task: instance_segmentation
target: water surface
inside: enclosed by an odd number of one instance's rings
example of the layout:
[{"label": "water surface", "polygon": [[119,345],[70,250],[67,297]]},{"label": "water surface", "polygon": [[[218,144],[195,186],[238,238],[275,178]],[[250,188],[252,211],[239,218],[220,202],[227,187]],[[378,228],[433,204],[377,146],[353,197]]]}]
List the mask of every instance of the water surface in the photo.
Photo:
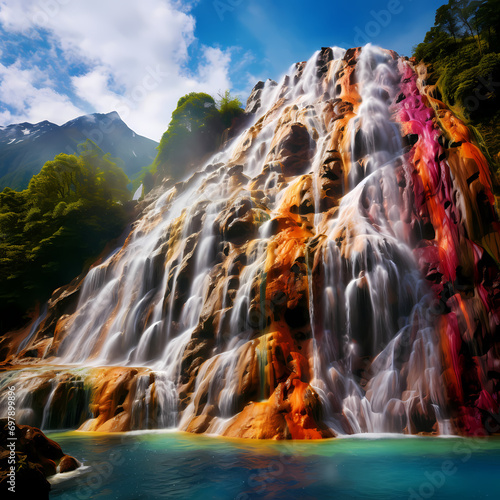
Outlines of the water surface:
[{"label": "water surface", "polygon": [[233,440],[180,433],[94,434],[70,432],[49,435],[60,443],[64,451],[82,461],[85,467],[80,473],[70,475],[68,479],[58,476],[53,480],[51,499],[141,500],[163,498],[182,499],[320,499],[324,498],[347,499],[416,499],[498,498],[498,474],[500,470],[500,438],[481,439],[371,436],[307,442],[289,442]]}]

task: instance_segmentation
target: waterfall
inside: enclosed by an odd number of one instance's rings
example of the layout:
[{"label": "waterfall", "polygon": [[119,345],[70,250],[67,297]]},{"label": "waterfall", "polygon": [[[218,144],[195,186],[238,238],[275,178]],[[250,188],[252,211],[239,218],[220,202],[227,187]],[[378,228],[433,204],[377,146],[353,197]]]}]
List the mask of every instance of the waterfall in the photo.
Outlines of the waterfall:
[{"label": "waterfall", "polygon": [[[41,363],[51,366],[51,378],[32,371],[11,373],[24,393],[34,389],[41,402],[39,411],[26,399],[21,405],[38,412],[42,427],[58,425],[51,416],[56,393],[80,368],[88,371],[71,393],[93,411],[77,411],[61,425],[81,426],[85,430],[122,430],[164,427],[241,437],[314,438],[363,432],[430,433],[466,432],[461,416],[474,414],[472,407],[464,411],[465,391],[456,359],[460,341],[479,317],[486,335],[491,335],[499,318],[488,291],[472,270],[488,251],[493,259],[499,233],[487,225],[473,234],[468,226],[469,198],[451,155],[445,156],[441,138],[453,133],[442,104],[428,96],[411,63],[384,49],[369,45],[356,49],[323,48],[305,62],[293,65],[279,83],[269,80],[256,86],[246,107],[251,111],[249,127],[191,176],[149,200],[123,246],[89,271],[81,286],[75,311],[60,318],[51,346]],[[471,297],[454,288],[459,267],[473,279]],[[19,349],[20,356],[39,341],[40,318]],[[489,197],[491,182],[477,151],[475,168],[481,170],[480,187]],[[444,224],[440,208],[462,214],[462,223]],[[483,381],[483,405],[494,400]],[[473,144],[463,139],[461,154],[469,154]],[[454,191],[463,198],[448,200]]]}]

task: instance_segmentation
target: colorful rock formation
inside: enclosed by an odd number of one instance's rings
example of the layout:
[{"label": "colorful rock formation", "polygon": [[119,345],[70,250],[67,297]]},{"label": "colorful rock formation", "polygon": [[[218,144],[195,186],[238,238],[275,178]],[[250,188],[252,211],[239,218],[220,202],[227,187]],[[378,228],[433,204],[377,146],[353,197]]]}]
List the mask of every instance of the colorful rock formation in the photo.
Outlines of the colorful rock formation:
[{"label": "colorful rock formation", "polygon": [[[488,165],[465,125],[434,97],[434,89],[425,85],[425,70],[392,52],[369,46],[348,50],[324,48],[306,63],[295,64],[281,82],[258,83],[246,104],[251,125],[189,179],[150,196],[124,245],[67,290],[56,291],[47,313],[21,342],[11,344],[3,383],[16,383],[26,421],[52,429],[63,425],[103,431],[165,427],[237,437],[275,439],[315,439],[359,432],[438,433],[476,434],[497,432],[500,361],[499,228]],[[60,407],[66,408],[64,424],[53,416]]]}]

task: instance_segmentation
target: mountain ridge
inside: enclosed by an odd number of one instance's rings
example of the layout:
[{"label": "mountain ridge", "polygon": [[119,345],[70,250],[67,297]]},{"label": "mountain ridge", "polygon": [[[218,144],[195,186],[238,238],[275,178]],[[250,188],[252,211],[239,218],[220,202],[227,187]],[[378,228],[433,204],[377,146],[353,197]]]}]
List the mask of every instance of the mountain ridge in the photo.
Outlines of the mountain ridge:
[{"label": "mountain ridge", "polygon": [[7,187],[18,189],[26,188],[32,176],[38,173],[46,162],[51,160],[59,153],[76,154],[78,145],[90,139],[106,153],[122,160],[121,166],[128,176],[132,177],[144,167],[152,162],[156,156],[157,142],[137,134],[124,122],[116,111],[108,113],[95,113],[78,117],[59,126],[47,120],[36,123],[24,122],[0,127],[0,189]]}]

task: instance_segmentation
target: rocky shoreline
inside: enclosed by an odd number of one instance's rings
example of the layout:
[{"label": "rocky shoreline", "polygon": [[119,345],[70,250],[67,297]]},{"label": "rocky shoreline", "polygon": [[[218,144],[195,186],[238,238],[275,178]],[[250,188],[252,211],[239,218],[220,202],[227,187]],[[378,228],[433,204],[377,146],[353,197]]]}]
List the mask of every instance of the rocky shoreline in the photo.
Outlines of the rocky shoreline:
[{"label": "rocky shoreline", "polygon": [[46,437],[40,429],[25,425],[15,425],[14,429],[7,419],[0,419],[0,491],[13,493],[10,498],[29,498],[41,500],[48,499],[51,487],[47,478],[59,473],[66,473],[77,469],[82,465],[77,459],[64,453],[60,446],[54,441]]}]

